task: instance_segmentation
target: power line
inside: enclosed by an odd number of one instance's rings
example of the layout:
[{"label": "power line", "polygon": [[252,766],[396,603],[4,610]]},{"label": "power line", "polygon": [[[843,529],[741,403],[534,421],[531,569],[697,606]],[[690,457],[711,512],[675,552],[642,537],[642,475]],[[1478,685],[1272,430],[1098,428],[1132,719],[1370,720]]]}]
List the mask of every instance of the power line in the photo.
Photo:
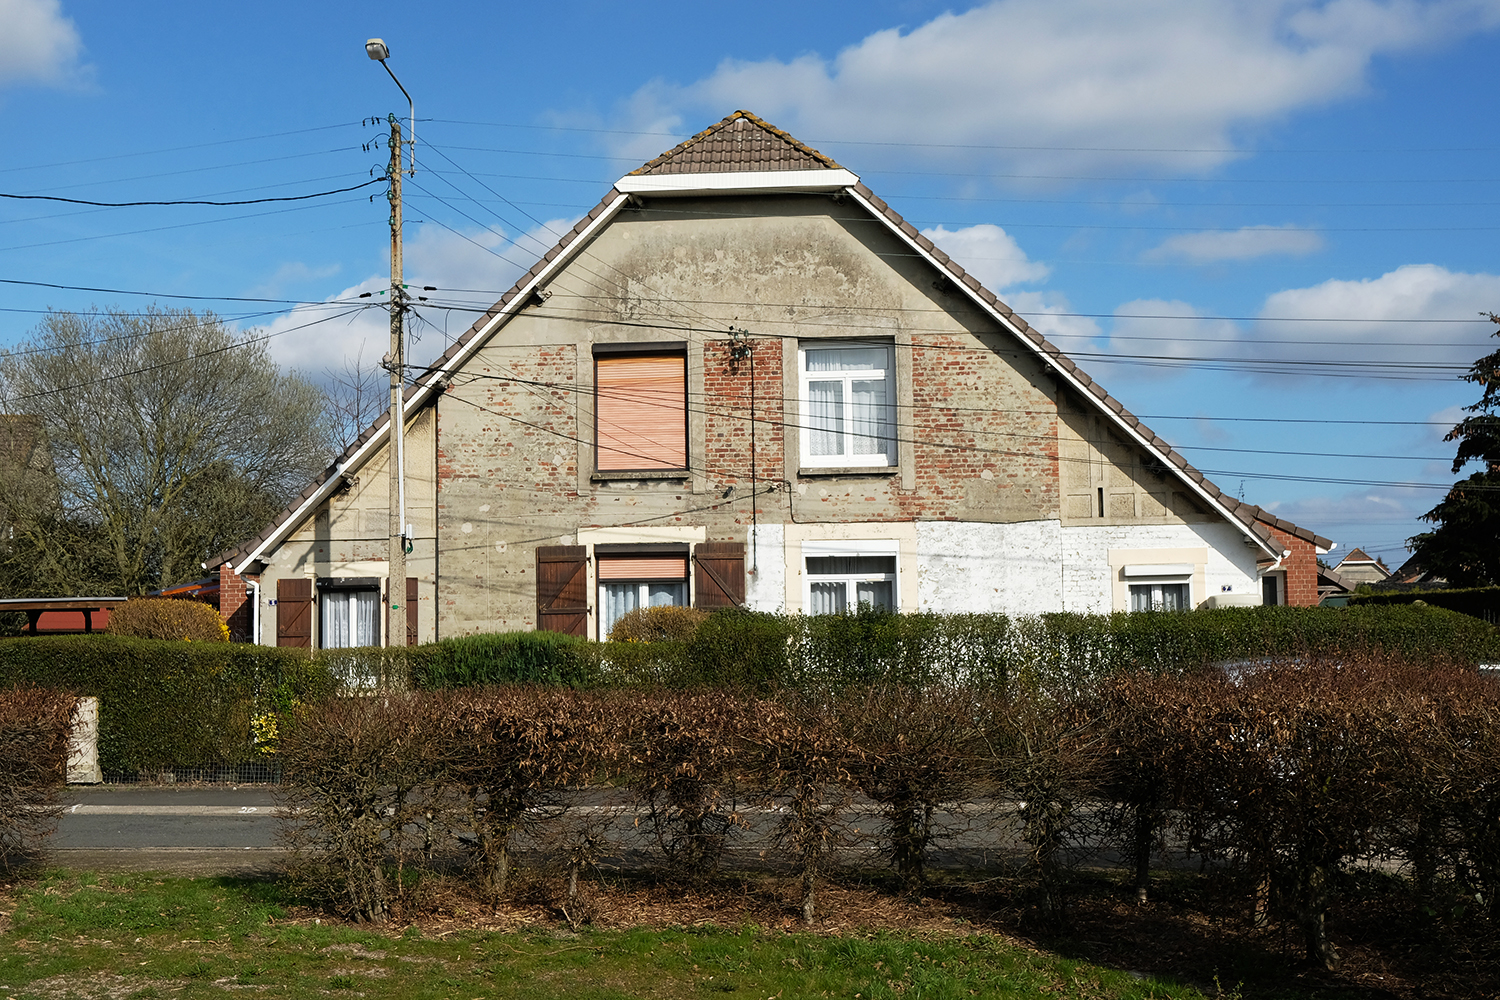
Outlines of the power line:
[{"label": "power line", "polygon": [[[817,143],[913,148],[1075,152],[1122,152],[1215,154],[1246,153],[1246,149],[1207,147],[1133,147],[1065,146],[1030,144],[925,143],[906,141],[813,137],[803,140],[810,145]],[[1253,150],[1258,153],[1336,154],[1409,153],[1420,154],[1445,153],[1500,153],[1500,147],[1348,147],[1283,147]],[[644,136],[656,136],[675,139],[674,146],[692,136],[672,132],[595,128],[496,122],[484,122],[433,118],[423,120],[438,124],[509,128],[527,130]]]},{"label": "power line", "polygon": [[105,202],[46,195],[26,195],[0,192],[0,198],[16,200],[34,200],[58,202],[108,208],[151,206],[168,206],[197,205],[227,207],[280,202],[296,202],[351,192],[379,183],[386,183],[387,177],[378,177],[362,183],[347,187],[300,195],[224,201],[202,200],[176,200],[113,202]]},{"label": "power line", "polygon": [[352,122],[306,128],[254,136],[247,136],[159,149],[93,156],[83,159],[31,165],[0,168],[0,173],[5,173],[41,169],[51,169],[59,167],[154,155],[247,142],[255,142],[269,139],[357,126]]},{"label": "power line", "polygon": [[5,284],[105,294],[129,295],[188,300],[263,303],[302,306],[344,304],[352,300],[297,300],[235,296],[212,296],[87,286],[79,286],[28,280],[0,278],[0,284]]}]

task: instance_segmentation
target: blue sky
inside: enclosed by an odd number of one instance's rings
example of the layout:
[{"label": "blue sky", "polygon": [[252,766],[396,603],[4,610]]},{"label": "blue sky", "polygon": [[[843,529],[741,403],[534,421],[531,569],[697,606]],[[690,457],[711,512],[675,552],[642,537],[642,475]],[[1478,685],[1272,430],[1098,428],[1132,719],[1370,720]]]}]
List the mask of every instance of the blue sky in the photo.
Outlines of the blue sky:
[{"label": "blue sky", "polygon": [[[1224,489],[1338,541],[1400,563],[1407,538],[1453,477],[1443,431],[1478,393],[1455,377],[1492,344],[1480,311],[1500,309],[1496,87],[1487,72],[1500,24],[1500,0],[1257,0],[1009,0],[965,6],[912,2],[705,4],[258,3],[253,5],[0,0],[0,192],[110,201],[267,198],[345,187],[367,180],[385,152],[362,148],[382,131],[360,120],[406,110],[399,91],[362,49],[366,37],[383,36],[418,112],[418,174],[407,186],[407,277],[443,289],[434,302],[490,300],[627,170],[739,107],[753,111],[838,159],[1048,334]],[[145,295],[0,285],[0,345],[24,341],[43,310],[168,303],[213,308],[243,327],[269,329],[276,358],[319,378],[362,350],[366,363],[385,353],[384,315],[319,304],[381,287],[388,264],[384,201],[375,188],[313,201],[249,206],[108,208],[0,198],[0,279],[150,293]],[[465,312],[426,308],[412,353],[428,358],[469,325]]]}]

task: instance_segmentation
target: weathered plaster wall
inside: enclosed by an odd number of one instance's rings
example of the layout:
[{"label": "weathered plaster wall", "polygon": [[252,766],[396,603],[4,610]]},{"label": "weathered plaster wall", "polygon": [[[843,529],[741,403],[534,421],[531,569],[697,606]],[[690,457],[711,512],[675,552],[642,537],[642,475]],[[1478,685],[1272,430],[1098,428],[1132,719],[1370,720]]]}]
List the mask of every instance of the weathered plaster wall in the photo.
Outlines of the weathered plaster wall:
[{"label": "weathered plaster wall", "polygon": [[919,610],[940,612],[1001,611],[1010,614],[1032,614],[1065,609],[1061,552],[1062,524],[1054,519],[1008,524],[992,524],[969,522],[921,522],[917,524]]},{"label": "weathered plaster wall", "polygon": [[[1062,526],[1060,559],[1063,579],[1063,607],[1066,611],[1097,613],[1128,609],[1126,584],[1120,570],[1127,561],[1172,563],[1182,561],[1198,563],[1200,558],[1180,559],[1182,549],[1201,554],[1201,567],[1194,572],[1192,597],[1195,605],[1215,595],[1253,595],[1258,603],[1260,593],[1256,560],[1262,550],[1244,543],[1245,531],[1225,522],[1176,525],[1146,525]],[[1111,553],[1123,551],[1137,553],[1130,561],[1117,557],[1112,564]],[[1146,556],[1153,549],[1160,556]]]},{"label": "weathered plaster wall", "polygon": [[[818,538],[896,538],[901,607],[941,610],[1110,610],[1121,581],[1111,578],[1109,549],[1230,547],[1231,557],[1204,556],[1202,590],[1255,583],[1255,560],[1236,530],[1198,504],[1173,477],[1064,393],[1034,359],[952,285],[851,202],[820,196],[652,199],[618,217],[465,364],[421,419],[431,450],[430,524],[414,514],[420,536],[413,561],[437,607],[424,637],[535,627],[535,548],[597,540],[652,542],[663,530],[710,541],[745,541],[754,521],[758,571],[746,579],[751,606],[796,611],[802,606],[802,543]],[[887,470],[814,469],[801,462],[798,346],[832,340],[886,343],[893,347],[898,462]],[[594,464],[594,345],[682,344],[687,360],[688,472],[599,474]],[[330,571],[384,559],[385,472],[379,459],[358,472],[359,482],[274,554],[268,575]],[[749,357],[733,357],[730,328],[748,331]],[[275,615],[262,612],[273,641]]]},{"label": "weathered plaster wall", "polygon": [[[369,576],[388,578],[389,486],[386,453],[382,448],[370,462],[349,476],[346,488],[336,493],[280,545],[266,554],[260,580],[260,643],[276,645],[276,608],[277,580],[296,577]],[[407,575],[418,579],[418,641],[430,641],[436,635],[437,613],[436,603],[437,551],[435,542],[436,512],[435,419],[430,409],[412,416],[405,433],[407,520],[414,527],[413,552],[407,556]],[[318,645],[317,616],[315,612],[313,643]],[[397,624],[404,631],[404,618]]]}]

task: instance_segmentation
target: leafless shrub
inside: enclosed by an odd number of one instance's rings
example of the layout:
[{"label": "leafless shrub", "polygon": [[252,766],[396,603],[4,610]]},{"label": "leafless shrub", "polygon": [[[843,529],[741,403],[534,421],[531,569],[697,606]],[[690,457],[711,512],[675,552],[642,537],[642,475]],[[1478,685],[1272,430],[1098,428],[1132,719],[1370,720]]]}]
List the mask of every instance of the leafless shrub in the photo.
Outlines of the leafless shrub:
[{"label": "leafless shrub", "polygon": [[716,871],[727,845],[728,835],[743,822],[733,805],[736,772],[745,761],[742,735],[749,720],[745,701],[723,692],[689,693],[638,690],[615,704],[625,734],[623,766],[629,789],[644,803],[653,832],[671,870],[690,878],[706,877]]},{"label": "leafless shrub", "polygon": [[1066,849],[1077,836],[1081,804],[1095,799],[1108,763],[1096,718],[1086,703],[1071,697],[1015,688],[1007,694],[996,693],[983,699],[986,728],[986,765],[999,792],[1014,804],[1019,836],[1028,849],[1028,871],[1033,884],[1036,914],[1044,928],[1054,932],[1067,929],[1066,880]]},{"label": "leafless shrub", "polygon": [[975,787],[979,774],[977,756],[985,735],[976,711],[979,696],[972,688],[938,683],[925,688],[894,684],[878,684],[843,692],[835,708],[842,735],[857,751],[852,774],[861,792],[881,806],[884,825],[882,839],[885,852],[907,891],[917,891],[924,882],[927,851],[938,831],[933,817],[941,802],[965,799]]},{"label": "leafless shrub", "polygon": [[0,690],[0,871],[34,859],[48,836],[54,831],[58,812],[58,797],[66,782],[69,730],[76,699],[65,692],[29,686]]},{"label": "leafless shrub", "polygon": [[475,837],[474,859],[481,885],[492,893],[505,893],[513,862],[513,839],[528,822],[534,822],[565,788],[586,782],[612,754],[612,727],[601,697],[564,688],[513,685],[451,695],[444,707],[444,730],[448,735],[445,778],[462,790],[470,806],[469,817]]},{"label": "leafless shrub", "polygon": [[395,694],[380,697],[331,699],[302,707],[280,735],[279,753],[283,764],[282,800],[289,821],[282,833],[291,855],[287,870],[295,886],[356,920],[382,922],[391,914],[395,899],[386,866],[405,867],[419,849],[428,802],[424,793],[440,736],[428,698],[419,695]]},{"label": "leafless shrub", "polygon": [[750,704],[751,719],[744,730],[750,767],[764,787],[767,801],[785,810],[774,834],[776,846],[792,861],[801,881],[800,913],[806,925],[815,921],[817,883],[832,851],[843,843],[848,829],[844,815],[853,795],[853,772],[858,766],[861,751],[842,734],[831,698],[810,693],[800,695],[787,695],[776,701],[758,701]]}]

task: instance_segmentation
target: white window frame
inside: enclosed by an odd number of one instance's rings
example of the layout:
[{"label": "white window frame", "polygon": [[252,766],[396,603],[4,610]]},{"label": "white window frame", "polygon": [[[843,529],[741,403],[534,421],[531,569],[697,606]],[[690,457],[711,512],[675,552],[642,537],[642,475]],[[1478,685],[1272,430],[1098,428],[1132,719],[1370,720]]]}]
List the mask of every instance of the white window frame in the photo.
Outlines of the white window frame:
[{"label": "white window frame", "polygon": [[1135,612],[1135,599],[1138,591],[1150,587],[1152,611],[1163,611],[1165,602],[1160,589],[1167,586],[1184,588],[1185,598],[1183,611],[1192,610],[1196,605],[1193,598],[1192,578],[1195,567],[1189,564],[1160,564],[1156,565],[1127,565],[1123,571],[1127,585],[1127,606],[1130,611]]},{"label": "white window frame", "polygon": [[[800,465],[809,468],[894,468],[897,464],[895,359],[894,342],[875,343],[856,341],[803,341],[798,348],[800,431]],[[810,382],[843,381],[843,447],[841,455],[815,456],[812,452],[812,410]],[[886,448],[884,454],[852,455],[855,422],[851,414],[854,381],[884,381],[886,401],[882,427]],[[885,350],[886,362],[884,368],[810,373],[807,366],[807,351],[841,349]]]},{"label": "white window frame", "polygon": [[[891,585],[892,612],[900,611],[900,566],[899,543],[893,540],[841,540],[820,542],[803,542],[801,558],[803,608],[805,613],[811,613],[813,583],[842,582],[846,584],[846,609],[857,609],[857,582],[888,581]],[[808,568],[808,559],[818,557],[854,558],[859,557],[881,557],[894,559],[892,572],[888,574],[813,574]]]}]

